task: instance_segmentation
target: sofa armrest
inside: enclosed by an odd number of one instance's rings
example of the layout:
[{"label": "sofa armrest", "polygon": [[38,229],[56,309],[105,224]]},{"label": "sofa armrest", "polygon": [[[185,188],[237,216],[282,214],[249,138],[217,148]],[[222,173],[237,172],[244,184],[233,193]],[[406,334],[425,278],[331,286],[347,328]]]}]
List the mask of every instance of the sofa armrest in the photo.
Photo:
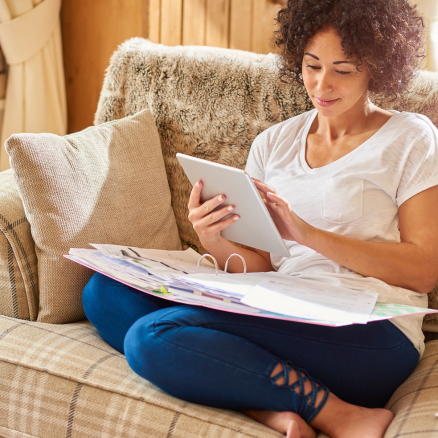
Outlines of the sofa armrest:
[{"label": "sofa armrest", "polygon": [[12,169],[0,173],[0,296],[0,314],[17,318],[31,320],[36,320],[38,311],[38,285],[37,260],[29,223],[26,218],[22,202],[14,181]]},{"label": "sofa armrest", "polygon": [[395,417],[393,421],[385,434],[385,438],[392,438],[408,436],[419,438],[426,438],[436,434],[436,429],[437,419],[434,414],[438,412],[438,394],[437,390],[438,368],[438,341],[426,342],[426,348],[422,358],[414,371],[411,375],[397,390],[391,398],[386,407],[394,413]]}]

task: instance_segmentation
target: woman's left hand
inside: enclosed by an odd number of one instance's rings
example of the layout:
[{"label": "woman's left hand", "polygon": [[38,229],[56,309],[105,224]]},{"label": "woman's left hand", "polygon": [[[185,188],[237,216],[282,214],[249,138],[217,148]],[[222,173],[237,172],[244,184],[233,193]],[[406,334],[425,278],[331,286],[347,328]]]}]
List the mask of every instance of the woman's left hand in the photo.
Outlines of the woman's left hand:
[{"label": "woman's left hand", "polygon": [[312,227],[295,214],[292,210],[287,200],[277,194],[275,190],[263,182],[254,178],[252,178],[264,201],[273,220],[283,239],[297,242],[303,244],[311,231]]}]

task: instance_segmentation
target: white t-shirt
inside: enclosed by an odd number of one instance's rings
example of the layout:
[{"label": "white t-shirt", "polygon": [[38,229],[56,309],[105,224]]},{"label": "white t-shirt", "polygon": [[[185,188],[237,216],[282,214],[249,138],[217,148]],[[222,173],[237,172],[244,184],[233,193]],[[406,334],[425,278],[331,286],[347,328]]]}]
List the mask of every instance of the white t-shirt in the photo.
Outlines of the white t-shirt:
[{"label": "white t-shirt", "polygon": [[[400,232],[398,228],[398,209],[401,204],[419,192],[438,184],[438,130],[426,116],[411,113],[392,111],[393,115],[373,136],[351,152],[332,163],[318,168],[310,168],[305,159],[306,141],[310,127],[317,114],[316,109],[273,126],[260,134],[254,141],[249,154],[246,169],[250,176],[265,182],[289,202],[293,211],[305,221],[314,227],[361,240],[380,242],[400,242]],[[391,285],[372,277],[365,277],[330,260],[313,250],[293,241],[285,241],[291,257],[283,257],[270,254],[273,268],[282,273],[307,277],[324,282],[340,283],[356,289],[373,290],[379,293],[378,301],[428,307],[427,295]],[[398,317],[391,320],[412,342],[422,355],[424,349],[424,337],[421,329],[423,316]]]}]

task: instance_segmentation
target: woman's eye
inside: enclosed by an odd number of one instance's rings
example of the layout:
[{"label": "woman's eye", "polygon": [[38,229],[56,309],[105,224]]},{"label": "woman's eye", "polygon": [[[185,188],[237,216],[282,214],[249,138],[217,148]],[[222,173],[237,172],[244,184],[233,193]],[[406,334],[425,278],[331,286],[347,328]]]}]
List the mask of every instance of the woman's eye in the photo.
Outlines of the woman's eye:
[{"label": "woman's eye", "polygon": [[342,75],[346,75],[350,74],[350,72],[344,71],[337,71],[338,73]]},{"label": "woman's eye", "polygon": [[312,65],[307,65],[307,67],[314,70],[319,69],[320,69],[320,67]]}]

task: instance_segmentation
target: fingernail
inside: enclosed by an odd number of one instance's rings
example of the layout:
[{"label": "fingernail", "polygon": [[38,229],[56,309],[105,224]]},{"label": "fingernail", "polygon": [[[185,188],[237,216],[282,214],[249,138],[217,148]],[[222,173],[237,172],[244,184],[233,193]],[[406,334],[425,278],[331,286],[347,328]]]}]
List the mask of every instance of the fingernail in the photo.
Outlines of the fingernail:
[{"label": "fingernail", "polygon": [[224,199],[224,198],[221,194],[218,199],[219,201],[223,201]]},{"label": "fingernail", "polygon": [[232,211],[234,207],[230,205],[228,208],[228,211]]},{"label": "fingernail", "polygon": [[238,216],[234,216],[234,221],[236,221],[241,217]]}]

